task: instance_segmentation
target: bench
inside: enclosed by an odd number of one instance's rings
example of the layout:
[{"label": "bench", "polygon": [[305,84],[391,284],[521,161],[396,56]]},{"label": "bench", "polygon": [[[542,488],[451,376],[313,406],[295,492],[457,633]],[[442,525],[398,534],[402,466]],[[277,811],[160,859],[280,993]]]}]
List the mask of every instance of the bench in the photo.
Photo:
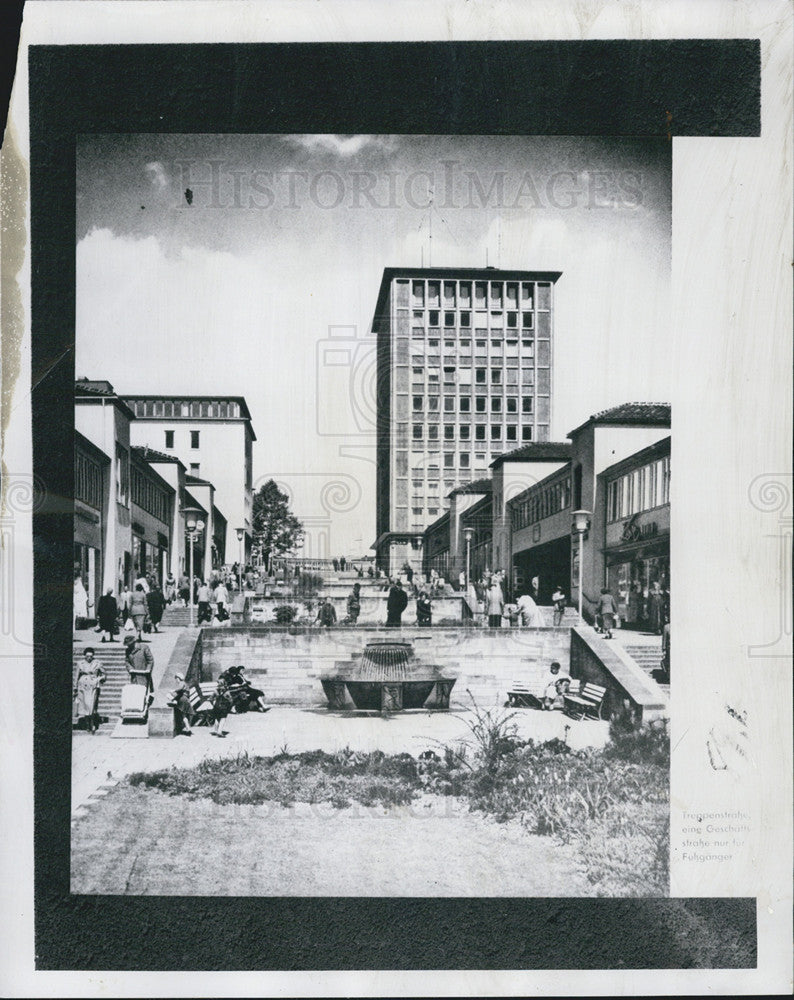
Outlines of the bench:
[{"label": "bench", "polygon": [[[508,705],[511,707],[523,707],[542,708],[543,704],[543,689],[538,692],[538,688],[534,691],[522,682],[516,681],[508,692]],[[569,692],[578,693],[580,682],[577,680],[570,680]],[[567,675],[564,675],[564,679],[568,680]]]},{"label": "bench", "polygon": [[578,694],[567,693],[564,698],[564,713],[575,719],[581,719],[588,717],[602,719],[603,704],[606,693],[606,688],[597,684],[586,682],[582,686]]},{"label": "bench", "polygon": [[191,686],[188,690],[188,696],[194,715],[194,721],[196,725],[209,725],[213,720],[213,707],[212,700],[217,688],[217,682],[202,682]]}]

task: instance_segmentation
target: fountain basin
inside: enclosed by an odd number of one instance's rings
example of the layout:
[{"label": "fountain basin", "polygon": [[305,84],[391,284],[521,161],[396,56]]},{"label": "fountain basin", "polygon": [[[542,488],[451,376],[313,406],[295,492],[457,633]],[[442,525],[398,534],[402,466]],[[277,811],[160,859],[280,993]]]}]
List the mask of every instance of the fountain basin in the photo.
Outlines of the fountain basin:
[{"label": "fountain basin", "polygon": [[356,654],[348,660],[336,662],[334,672],[320,679],[331,709],[342,710],[348,708],[347,692],[356,709],[387,713],[410,709],[448,710],[451,692],[455,682],[455,676],[437,665],[425,664],[416,658],[410,643],[392,640],[379,640],[368,643],[361,654]]}]

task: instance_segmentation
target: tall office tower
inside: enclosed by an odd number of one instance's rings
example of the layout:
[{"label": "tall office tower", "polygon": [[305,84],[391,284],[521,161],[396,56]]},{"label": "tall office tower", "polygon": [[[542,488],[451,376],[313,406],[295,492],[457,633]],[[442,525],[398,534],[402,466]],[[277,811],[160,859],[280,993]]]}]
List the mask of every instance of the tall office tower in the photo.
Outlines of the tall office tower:
[{"label": "tall office tower", "polygon": [[553,287],[561,273],[549,272],[440,268],[386,268],[382,278],[373,323],[377,343],[377,556],[380,568],[392,573],[406,562],[419,566],[422,531],[443,512],[450,490],[487,475],[488,466],[497,456],[531,441],[548,441],[551,409],[553,319]]}]

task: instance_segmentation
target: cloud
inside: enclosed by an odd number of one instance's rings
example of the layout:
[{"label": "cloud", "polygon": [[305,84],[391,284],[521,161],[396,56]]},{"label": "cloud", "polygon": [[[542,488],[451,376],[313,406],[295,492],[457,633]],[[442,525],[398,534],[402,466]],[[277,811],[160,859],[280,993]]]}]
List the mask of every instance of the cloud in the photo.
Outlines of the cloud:
[{"label": "cloud", "polygon": [[329,152],[344,159],[356,156],[366,149],[389,150],[393,148],[394,143],[390,137],[367,135],[309,134],[286,137],[286,141],[312,152]]},{"label": "cloud", "polygon": [[152,161],[145,165],[146,172],[153,186],[159,190],[162,190],[168,186],[169,180],[162,163],[158,161]]}]

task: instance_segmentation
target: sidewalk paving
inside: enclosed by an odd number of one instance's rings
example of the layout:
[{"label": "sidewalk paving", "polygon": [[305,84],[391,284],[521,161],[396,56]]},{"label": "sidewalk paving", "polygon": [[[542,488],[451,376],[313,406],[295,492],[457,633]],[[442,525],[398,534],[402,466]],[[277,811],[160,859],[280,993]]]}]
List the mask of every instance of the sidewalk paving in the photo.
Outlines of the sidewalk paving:
[{"label": "sidewalk paving", "polygon": [[[195,726],[191,737],[180,736],[173,739],[121,740],[74,731],[72,747],[72,818],[83,815],[87,803],[104,794],[102,786],[111,786],[132,772],[157,770],[174,766],[192,766],[207,758],[233,757],[244,752],[254,755],[273,756],[285,749],[288,754],[320,749],[332,752],[346,748],[363,752],[379,749],[387,753],[409,752],[416,755],[430,748],[439,753],[441,744],[454,744],[471,736],[465,721],[475,719],[472,711],[452,711],[448,713],[412,712],[387,717],[344,715],[323,708],[306,709],[275,705],[269,712],[228,716],[224,725],[229,734],[224,738],[212,737],[208,728]],[[520,736],[542,742],[555,738],[566,739],[573,749],[604,746],[608,736],[608,723],[599,721],[573,721],[559,712],[520,709],[515,711],[514,718]]]}]

